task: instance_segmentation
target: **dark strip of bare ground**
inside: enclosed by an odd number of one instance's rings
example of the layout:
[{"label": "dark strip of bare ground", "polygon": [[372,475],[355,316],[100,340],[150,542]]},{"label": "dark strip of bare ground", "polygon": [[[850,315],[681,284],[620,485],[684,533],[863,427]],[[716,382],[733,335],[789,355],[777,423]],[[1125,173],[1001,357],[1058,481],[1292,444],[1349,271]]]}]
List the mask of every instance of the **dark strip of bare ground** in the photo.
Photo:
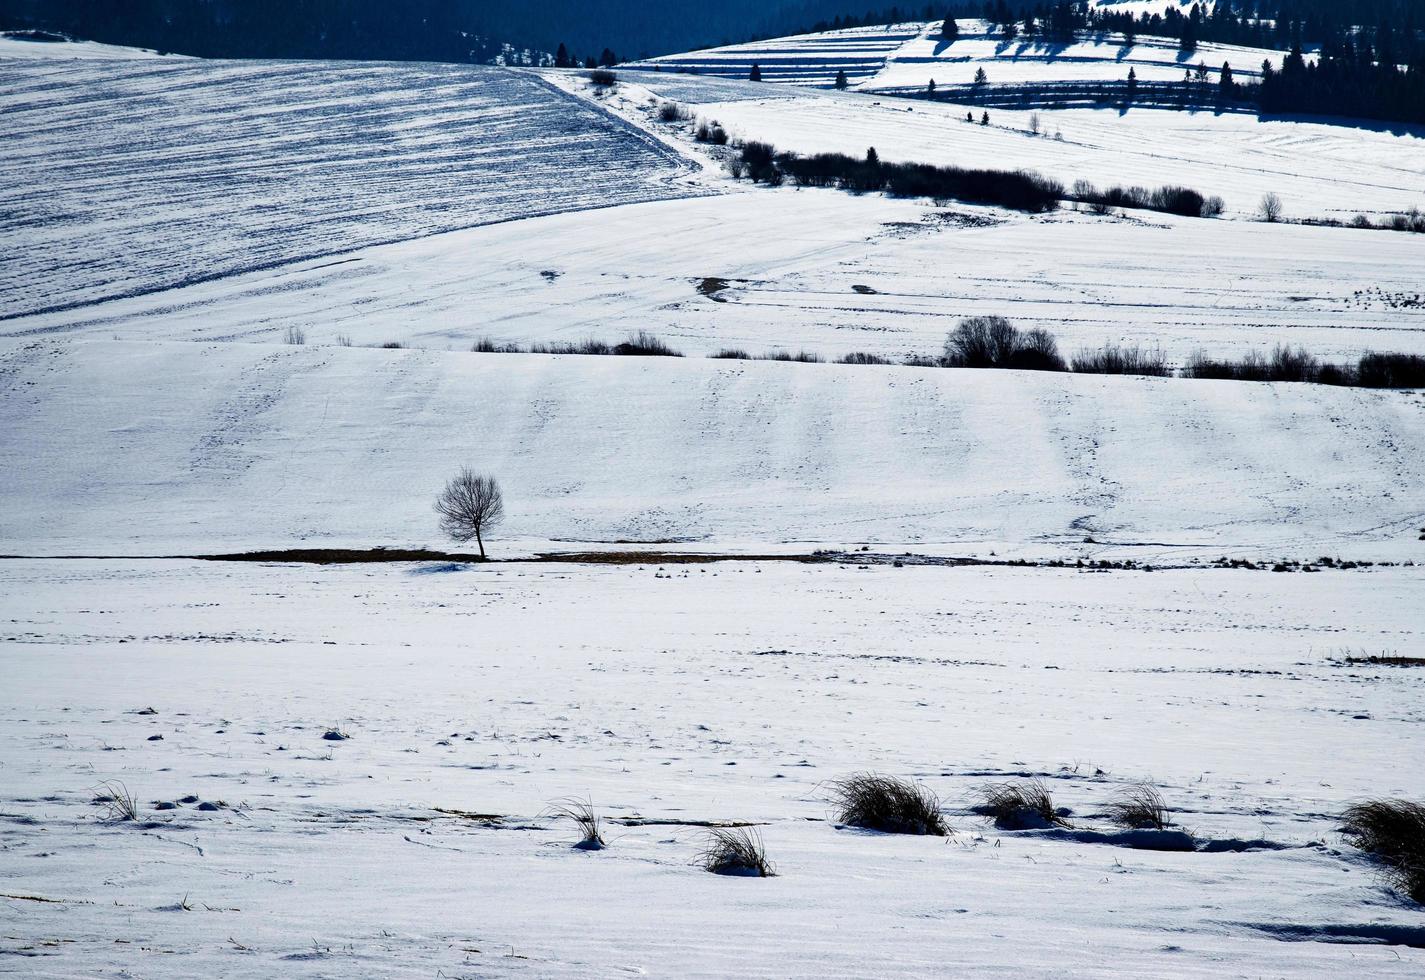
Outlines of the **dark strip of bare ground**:
[{"label": "dark strip of bare ground", "polygon": [[283,549],[222,554],[147,555],[0,555],[0,560],[195,560],[200,561],[331,565],[429,562],[455,564],[493,564],[508,565],[554,563],[601,565],[697,565],[728,562],[822,564],[871,566],[992,567],[1146,572],[1181,569],[1233,569],[1280,572],[1311,572],[1397,566],[1395,562],[1357,562],[1281,563],[1221,558],[1211,562],[1146,564],[1130,559],[1119,560],[1009,559],[834,551],[818,551],[810,553],[730,554],[653,551],[596,551],[541,553],[532,557],[492,560],[473,554],[420,549],[373,548],[369,549]]}]

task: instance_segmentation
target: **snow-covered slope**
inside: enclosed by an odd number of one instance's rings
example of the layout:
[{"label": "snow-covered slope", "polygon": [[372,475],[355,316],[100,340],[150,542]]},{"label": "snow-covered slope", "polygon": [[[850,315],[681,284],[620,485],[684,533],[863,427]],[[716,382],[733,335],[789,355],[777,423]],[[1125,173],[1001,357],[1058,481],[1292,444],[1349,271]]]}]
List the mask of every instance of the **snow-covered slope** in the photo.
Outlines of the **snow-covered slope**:
[{"label": "snow-covered slope", "polygon": [[11,244],[0,272],[0,318],[142,293],[386,242],[539,214],[679,196],[691,191],[676,181],[687,164],[646,134],[524,72],[447,65],[98,59],[0,60],[0,238]]},{"label": "snow-covered slope", "polygon": [[848,80],[860,82],[873,77],[884,68],[888,57],[924,32],[925,24],[905,23],[793,36],[667,56],[629,64],[622,67],[714,77],[748,79],[754,64],[758,67],[765,82],[828,87],[833,85],[839,72],[844,72]]},{"label": "snow-covered slope", "polygon": [[497,474],[508,488],[509,537],[539,546],[555,541],[689,541],[713,549],[846,544],[1078,546],[1086,536],[1154,551],[1224,549],[1310,558],[1335,550],[1378,556],[1417,556],[1425,508],[1407,489],[1425,480],[1425,396],[1308,386],[656,358],[562,357],[233,344],[137,344],[96,341],[5,346],[0,421],[11,436],[0,448],[0,540],[19,553],[209,553],[256,546],[438,544],[429,502],[446,477],[465,462]]},{"label": "snow-covered slope", "polygon": [[982,20],[959,20],[961,36],[952,43],[940,38],[941,20],[849,29],[729,46],[635,62],[623,67],[733,79],[747,79],[756,64],[765,82],[830,88],[843,71],[850,87],[873,91],[925,88],[932,78],[940,86],[969,85],[982,67],[991,85],[1017,85],[1055,81],[1124,81],[1132,68],[1141,82],[1181,82],[1185,71],[1206,63],[1214,85],[1224,62],[1241,81],[1255,79],[1264,61],[1279,66],[1286,52],[1202,42],[1193,53],[1180,51],[1175,39],[1143,36],[1129,46],[1120,35],[1085,35],[1070,45],[1029,36],[1007,39]]},{"label": "snow-covered slope", "polygon": [[857,350],[893,357],[936,354],[959,317],[992,313],[1054,332],[1067,355],[1112,342],[1158,348],[1179,364],[1198,349],[1223,357],[1300,343],[1322,358],[1352,359],[1369,349],[1425,353],[1419,238],[1395,233],[1150,216],[1125,220],[1065,212],[1047,219],[996,211],[791,188],[747,190],[742,193],[572,213],[473,229],[351,253],[338,266],[323,258],[138,298],[0,323],[0,336],[52,333],[109,339],[280,341],[291,326],[302,329],[311,343],[403,344],[438,350],[467,350],[479,337],[508,342],[615,340],[647,328],[690,355],[726,348],[812,350],[832,359]]}]

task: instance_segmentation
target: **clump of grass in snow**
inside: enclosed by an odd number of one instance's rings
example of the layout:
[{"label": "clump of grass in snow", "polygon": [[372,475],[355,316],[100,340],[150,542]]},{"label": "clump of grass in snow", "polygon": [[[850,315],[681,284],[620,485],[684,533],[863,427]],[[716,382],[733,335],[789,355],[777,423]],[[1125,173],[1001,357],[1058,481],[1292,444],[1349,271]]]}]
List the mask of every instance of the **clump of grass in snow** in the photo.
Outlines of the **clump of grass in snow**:
[{"label": "clump of grass in snow", "polygon": [[923,785],[896,777],[870,773],[858,773],[830,783],[830,788],[837,819],[840,823],[890,833],[947,836],[952,833],[940,812],[940,801],[934,793]]},{"label": "clump of grass in snow", "polygon": [[775,877],[775,869],[766,857],[764,844],[759,834],[749,829],[713,829],[708,832],[707,845],[697,860],[706,871],[722,875],[756,877]]},{"label": "clump of grass in snow", "polygon": [[1143,829],[1164,830],[1170,825],[1167,806],[1160,793],[1150,784],[1145,782],[1127,788],[1108,807],[1108,815],[1110,820],[1128,829]]},{"label": "clump of grass in snow", "polygon": [[1344,825],[1341,831],[1353,845],[1378,857],[1383,863],[1382,875],[1386,881],[1418,903],[1425,904],[1425,804],[1402,800],[1371,800],[1348,808],[1343,815]]},{"label": "clump of grass in snow", "polygon": [[591,802],[570,798],[549,803],[548,811],[555,817],[566,817],[574,821],[581,833],[581,838],[573,847],[583,850],[600,850],[606,847],[607,843],[603,837],[601,821],[593,809]]},{"label": "clump of grass in snow", "polygon": [[984,789],[984,803],[976,811],[991,817],[997,827],[1010,830],[1042,829],[1055,826],[1068,826],[1068,821],[1056,812],[1048,789],[1041,780],[1034,779],[1016,783],[1008,782],[988,785]]},{"label": "clump of grass in snow", "polygon": [[138,805],[135,798],[121,781],[104,781],[93,802],[107,806],[107,819],[117,822],[136,822],[138,818]]}]

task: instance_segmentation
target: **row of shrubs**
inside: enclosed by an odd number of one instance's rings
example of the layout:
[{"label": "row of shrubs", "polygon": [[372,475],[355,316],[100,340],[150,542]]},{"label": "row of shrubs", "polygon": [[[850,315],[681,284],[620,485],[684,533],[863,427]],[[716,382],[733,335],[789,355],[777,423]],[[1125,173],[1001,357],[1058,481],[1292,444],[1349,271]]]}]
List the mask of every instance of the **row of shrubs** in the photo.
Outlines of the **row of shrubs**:
[{"label": "row of shrubs", "polygon": [[647,331],[639,331],[620,343],[611,344],[591,338],[578,342],[535,343],[525,346],[512,343],[500,343],[488,338],[480,338],[472,347],[472,351],[478,353],[517,353],[616,356],[649,356],[682,357],[683,355]]},{"label": "row of shrubs", "polygon": [[1364,214],[1357,214],[1348,221],[1329,218],[1304,218],[1300,223],[1306,225],[1330,227],[1348,227],[1365,230],[1385,230],[1421,234],[1425,234],[1425,214],[1417,208],[1413,208],[1406,212],[1393,214],[1376,221]]},{"label": "row of shrubs", "polygon": [[1207,197],[1189,188],[1169,185],[1154,189],[1135,186],[1126,188],[1117,186],[1101,190],[1088,180],[1077,180],[1073,186],[1070,199],[1088,206],[1090,211],[1101,214],[1111,213],[1115,209],[1151,210],[1191,217],[1216,218],[1223,213],[1226,205],[1220,196]]},{"label": "row of shrubs", "polygon": [[977,169],[916,163],[888,163],[881,160],[873,147],[863,159],[839,153],[821,153],[808,156],[778,151],[770,144],[754,141],[741,144],[740,154],[729,167],[733,175],[776,186],[790,180],[799,186],[834,187],[858,193],[884,192],[896,197],[918,197],[992,205],[1033,213],[1056,210],[1064,200],[1084,204],[1097,213],[1108,213],[1117,208],[1150,210],[1192,217],[1214,218],[1222,215],[1225,205],[1221,197],[1207,197],[1189,188],[1169,185],[1154,189],[1138,187],[1112,187],[1102,191],[1088,181],[1078,180],[1070,192],[1059,182],[1028,170]]},{"label": "row of shrubs", "polygon": [[836,187],[860,193],[882,191],[896,197],[920,197],[992,205],[1033,213],[1055,210],[1065,195],[1063,184],[1033,172],[969,168],[911,163],[888,163],[880,160],[873,147],[861,160],[841,153],[823,153],[805,156],[789,152],[778,152],[771,144],[749,140],[741,145],[740,154],[730,168],[734,177],[748,176],[753,181],[777,186],[789,179],[800,186]]},{"label": "row of shrubs", "polygon": [[[857,351],[840,357],[836,363],[851,365],[900,365],[917,367],[990,368],[1093,374],[1171,377],[1176,373],[1161,351],[1109,344],[1097,350],[1084,350],[1069,360],[1060,354],[1055,336],[1042,328],[1022,330],[1000,315],[965,318],[948,336],[939,357],[911,356],[898,362],[881,355]],[[1354,364],[1324,363],[1303,349],[1281,345],[1268,355],[1253,350],[1237,360],[1213,358],[1201,353],[1193,354],[1176,374],[1184,378],[1267,382],[1298,382],[1381,389],[1425,388],[1425,356],[1395,353],[1366,353]],[[475,342],[474,352],[630,356],[684,356],[654,335],[642,330],[616,345],[593,339],[576,342],[537,343],[524,346],[498,343],[487,338]],[[757,360],[822,364],[825,358],[813,352],[776,350],[754,355],[743,348],[724,348],[709,356],[716,359]]]}]

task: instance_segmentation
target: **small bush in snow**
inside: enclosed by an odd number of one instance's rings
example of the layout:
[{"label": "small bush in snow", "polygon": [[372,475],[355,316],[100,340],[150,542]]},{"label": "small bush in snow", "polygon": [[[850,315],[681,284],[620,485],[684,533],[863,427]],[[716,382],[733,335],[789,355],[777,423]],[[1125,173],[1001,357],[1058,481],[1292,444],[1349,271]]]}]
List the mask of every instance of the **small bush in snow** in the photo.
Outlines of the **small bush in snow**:
[{"label": "small bush in snow", "polygon": [[748,829],[713,829],[709,831],[706,845],[699,857],[699,864],[707,871],[722,875],[753,877],[775,877],[775,867],[768,861],[760,834]]},{"label": "small bush in snow", "polygon": [[1057,351],[1057,343],[1051,334],[1041,328],[1021,332],[1005,318],[997,316],[979,316],[965,319],[948,336],[945,345],[944,364],[950,367],[983,368],[1012,368],[1026,370],[1065,371],[1068,367]]},{"label": "small bush in snow", "polygon": [[1008,782],[990,785],[984,788],[984,803],[977,807],[976,811],[992,818],[996,826],[1008,830],[1042,829],[1057,826],[1068,826],[1068,821],[1055,810],[1048,788],[1041,780],[1035,779],[1016,783]]},{"label": "small bush in snow", "polygon": [[1258,215],[1261,220],[1270,223],[1278,223],[1284,219],[1284,206],[1280,197],[1274,193],[1267,193],[1261,200],[1258,210]]},{"label": "small bush in snow", "polygon": [[952,832],[941,815],[939,799],[932,791],[920,784],[896,777],[869,773],[858,773],[830,783],[831,799],[836,809],[836,819],[843,824],[889,833],[923,835],[949,836]]},{"label": "small bush in snow", "polygon": [[580,832],[580,839],[573,847],[583,850],[602,850],[608,845],[602,835],[601,820],[593,810],[591,802],[571,798],[554,802],[549,805],[549,812],[555,817],[565,817],[573,821]]},{"label": "small bush in snow", "polygon": [[1343,834],[1357,847],[1376,856],[1383,864],[1383,877],[1393,886],[1417,902],[1425,905],[1425,805],[1405,800],[1373,800],[1347,808],[1343,816]]},{"label": "small bush in snow", "polygon": [[1126,788],[1108,807],[1109,819],[1125,828],[1163,830],[1169,826],[1168,809],[1161,795],[1155,787],[1146,782]]},{"label": "small bush in snow", "polygon": [[837,363],[849,365],[890,365],[894,362],[884,356],[862,352],[852,352],[841,357]]},{"label": "small bush in snow", "polygon": [[595,87],[602,88],[610,88],[616,86],[617,82],[617,75],[612,71],[605,69],[594,69],[587,74],[590,81]]},{"label": "small bush in snow", "polygon": [[285,336],[285,343],[289,345],[305,345],[307,340],[305,332],[302,328],[294,325],[288,327]]},{"label": "small bush in snow", "polygon": [[746,350],[738,348],[724,348],[710,355],[711,358],[718,359],[727,359],[750,360],[751,356]]},{"label": "small bush in snow", "polygon": [[671,348],[654,335],[646,331],[640,331],[620,344],[615,345],[612,349],[612,354],[626,356],[653,356],[682,357],[681,353]]}]

